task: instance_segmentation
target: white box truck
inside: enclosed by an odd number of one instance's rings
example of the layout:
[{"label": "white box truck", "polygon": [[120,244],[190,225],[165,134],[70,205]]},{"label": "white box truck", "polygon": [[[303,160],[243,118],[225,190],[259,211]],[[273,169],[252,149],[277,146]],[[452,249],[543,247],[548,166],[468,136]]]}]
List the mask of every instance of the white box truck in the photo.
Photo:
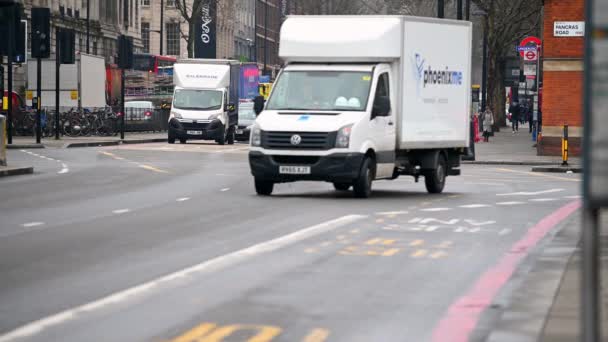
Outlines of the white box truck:
[{"label": "white box truck", "polygon": [[400,175],[423,176],[428,192],[442,193],[447,175],[460,175],[460,157],[469,145],[469,124],[472,26],[470,22],[401,16],[291,16],[282,24],[279,55],[287,64],[278,77],[263,111],[252,128],[249,160],[257,194],[271,195],[275,183],[307,180],[332,182],[336,190],[347,190],[352,186],[356,197],[369,197],[373,180],[396,178]]},{"label": "white box truck", "polygon": [[175,86],[169,120],[168,141],[171,145],[177,140],[185,144],[189,139],[214,140],[221,145],[234,143],[235,128],[238,122],[240,62],[233,60],[185,59],[177,62],[174,66],[173,74]]}]

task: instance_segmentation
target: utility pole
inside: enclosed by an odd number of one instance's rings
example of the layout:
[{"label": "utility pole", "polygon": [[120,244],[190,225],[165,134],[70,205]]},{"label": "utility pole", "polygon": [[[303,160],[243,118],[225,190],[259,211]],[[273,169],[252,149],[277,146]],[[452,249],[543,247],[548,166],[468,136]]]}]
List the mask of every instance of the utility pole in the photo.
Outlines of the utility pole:
[{"label": "utility pole", "polygon": [[264,9],[264,60],[263,75],[267,75],[267,50],[268,40],[267,36],[268,22],[268,9],[269,5],[267,1],[264,4],[265,8]]},{"label": "utility pole", "polygon": [[487,52],[488,36],[487,38],[488,32],[488,15],[486,14],[484,18],[483,44],[482,59],[482,88],[481,108],[482,114],[486,110],[487,84]]},{"label": "utility pole", "polygon": [[7,66],[8,88],[7,121],[7,143],[12,145],[13,123],[13,112],[12,114],[13,106],[13,63],[14,38],[14,33],[16,28],[13,27],[13,16],[15,15],[16,9],[10,11],[11,15],[9,20],[8,29],[8,43]]},{"label": "utility pole", "polygon": [[[61,49],[62,39],[60,39],[62,32],[58,26],[56,29],[56,65],[55,63],[56,70],[55,75],[56,79],[55,82],[56,89],[55,94],[55,131],[55,139],[58,140],[60,139],[60,118],[60,76],[61,54]],[[88,35],[87,37],[87,50],[88,48]],[[78,95],[80,96],[80,91]]]},{"label": "utility pole", "polygon": [[159,55],[163,56],[163,40],[164,12],[164,0],[160,0],[160,7],[161,5],[160,12],[160,30],[159,35],[160,33],[160,42]]},{"label": "utility pole", "polygon": [[91,0],[87,0],[86,19],[86,53],[89,54],[90,52],[90,4]]},{"label": "utility pole", "polygon": [[462,20],[463,18],[463,0],[457,0],[457,20]]},{"label": "utility pole", "polygon": [[440,18],[444,18],[444,0],[439,0],[437,1],[438,7],[437,17]]}]

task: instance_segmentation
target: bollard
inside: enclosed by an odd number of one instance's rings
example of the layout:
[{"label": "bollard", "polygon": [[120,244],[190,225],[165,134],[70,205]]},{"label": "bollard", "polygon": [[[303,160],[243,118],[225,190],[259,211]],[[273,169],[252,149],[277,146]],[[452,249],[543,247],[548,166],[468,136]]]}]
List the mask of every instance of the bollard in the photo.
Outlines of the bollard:
[{"label": "bollard", "polygon": [[0,166],[7,166],[6,155],[6,117],[2,115],[0,115]]},{"label": "bollard", "polygon": [[566,123],[563,128],[562,147],[562,166],[567,166],[568,164],[568,126]]}]

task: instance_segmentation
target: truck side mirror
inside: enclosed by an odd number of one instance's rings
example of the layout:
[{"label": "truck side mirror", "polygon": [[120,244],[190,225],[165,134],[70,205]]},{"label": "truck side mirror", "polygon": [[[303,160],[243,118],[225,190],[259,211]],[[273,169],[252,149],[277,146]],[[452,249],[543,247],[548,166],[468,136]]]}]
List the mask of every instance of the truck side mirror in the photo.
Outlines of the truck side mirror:
[{"label": "truck side mirror", "polygon": [[228,111],[231,112],[231,113],[236,111],[236,108],[234,103],[229,103],[227,107]]},{"label": "truck side mirror", "polygon": [[375,98],[374,103],[372,109],[371,118],[387,116],[389,115],[391,108],[390,104],[390,100],[388,96],[379,96]]},{"label": "truck side mirror", "polygon": [[259,95],[260,96],[256,96],[253,101],[254,103],[254,111],[257,117],[262,111],[263,111],[264,107],[265,100],[263,96]]}]

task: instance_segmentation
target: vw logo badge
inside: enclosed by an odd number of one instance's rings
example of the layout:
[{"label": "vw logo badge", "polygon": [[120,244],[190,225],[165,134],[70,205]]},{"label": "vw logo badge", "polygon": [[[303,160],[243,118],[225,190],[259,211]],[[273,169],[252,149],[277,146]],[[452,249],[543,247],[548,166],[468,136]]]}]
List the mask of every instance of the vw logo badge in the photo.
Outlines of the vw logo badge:
[{"label": "vw logo badge", "polygon": [[302,140],[301,136],[296,134],[291,136],[290,141],[292,145],[298,145],[300,144]]}]

